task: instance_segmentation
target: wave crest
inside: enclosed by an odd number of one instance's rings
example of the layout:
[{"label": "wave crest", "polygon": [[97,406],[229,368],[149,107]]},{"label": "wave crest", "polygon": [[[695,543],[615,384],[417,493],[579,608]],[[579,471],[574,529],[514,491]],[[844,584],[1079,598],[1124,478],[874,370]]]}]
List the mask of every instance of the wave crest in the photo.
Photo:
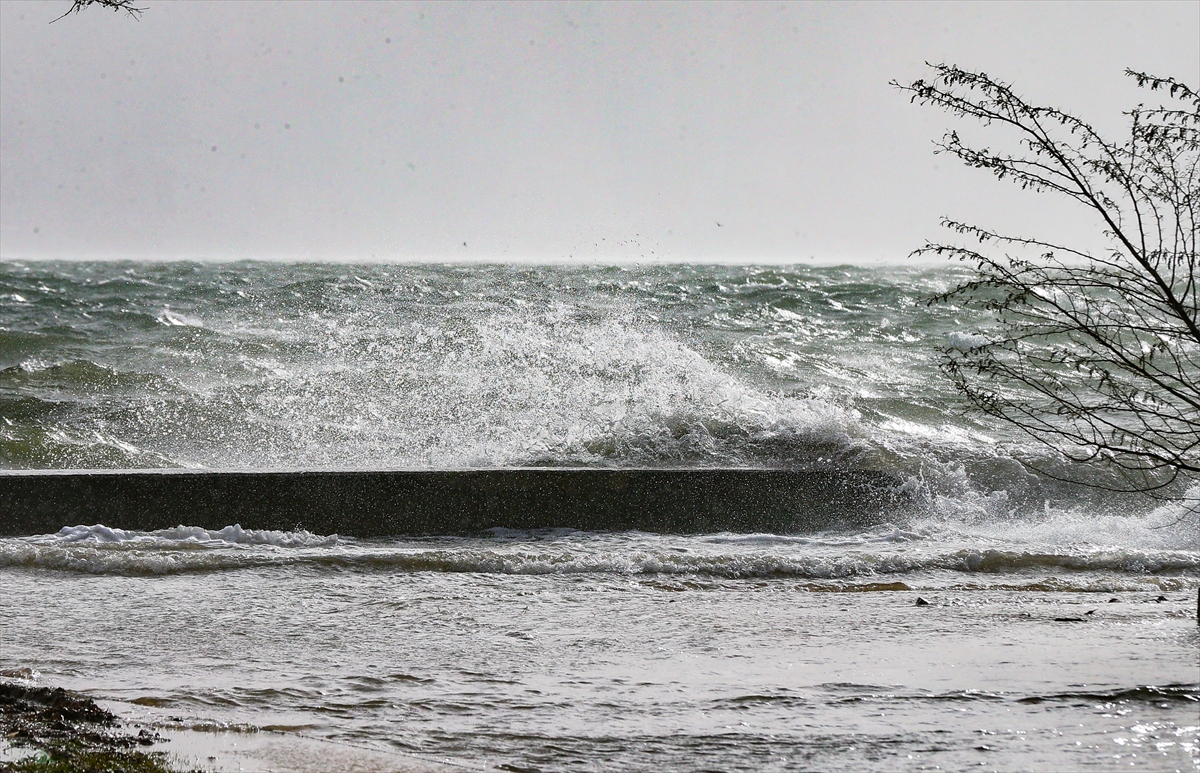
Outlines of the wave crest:
[{"label": "wave crest", "polygon": [[98,525],[66,528],[54,535],[0,540],[0,566],[63,570],[90,574],[151,575],[222,571],[261,567],[306,567],[315,571],[354,570],[408,573],[471,573],[513,575],[593,574],[693,576],[734,580],[752,578],[832,580],[925,573],[997,577],[1034,571],[1078,577],[1097,572],[1113,575],[1173,577],[1200,572],[1200,555],[1193,551],[1078,547],[1058,550],[981,547],[951,547],[909,536],[897,541],[881,531],[864,535],[856,541],[838,537],[797,539],[781,542],[771,534],[745,538],[723,535],[686,539],[663,543],[651,535],[603,535],[599,541],[562,535],[545,540],[504,538],[482,541],[361,542],[301,532],[260,532],[233,526],[215,532],[184,526],[157,532],[127,532]]}]

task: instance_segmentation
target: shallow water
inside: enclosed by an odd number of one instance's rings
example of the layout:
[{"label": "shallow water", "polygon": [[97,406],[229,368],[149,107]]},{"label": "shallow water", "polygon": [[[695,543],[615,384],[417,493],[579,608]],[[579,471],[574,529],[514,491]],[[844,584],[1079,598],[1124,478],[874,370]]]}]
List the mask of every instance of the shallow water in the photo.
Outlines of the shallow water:
[{"label": "shallow water", "polygon": [[[1200,645],[1194,613],[1200,581],[1200,527],[1180,504],[1135,500],[1037,478],[1019,460],[1057,463],[1010,431],[967,414],[937,370],[935,348],[973,334],[985,321],[918,301],[962,276],[952,269],[683,267],[627,268],[0,263],[0,275],[0,465],[11,468],[188,467],[461,468],[540,465],[793,467],[816,464],[877,469],[903,482],[913,505],[869,532],[668,535],[569,531],[361,540],[332,535],[186,526],[148,534],[66,522],[59,533],[0,540],[0,669],[35,668],[43,682],[86,690],[185,727],[266,728],[519,770],[1200,770]],[[1102,483],[1103,469],[1080,471]]]},{"label": "shallow water", "polygon": [[922,526],[852,535],[673,535],[503,532],[488,537],[358,541],[304,534],[182,529],[152,534],[115,533],[106,529],[64,529],[60,535],[0,541],[0,624],[6,632],[3,665],[34,665],[46,679],[114,699],[151,705],[179,719],[178,725],[281,729],[372,746],[526,770],[727,770],[946,769],[1045,770],[1106,769],[1187,770],[1200,759],[1195,609],[1200,553],[1166,547],[1171,527],[1149,533],[1140,547],[1057,546]]}]

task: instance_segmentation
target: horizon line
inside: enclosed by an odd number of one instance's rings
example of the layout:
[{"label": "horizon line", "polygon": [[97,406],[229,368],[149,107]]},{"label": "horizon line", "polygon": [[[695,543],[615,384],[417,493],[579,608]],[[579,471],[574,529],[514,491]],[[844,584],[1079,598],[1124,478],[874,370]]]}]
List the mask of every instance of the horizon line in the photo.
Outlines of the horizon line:
[{"label": "horizon line", "polygon": [[92,254],[0,254],[0,263],[37,262],[178,263],[228,263],[251,262],[295,264],[396,265],[487,265],[606,266],[705,265],[802,265],[818,267],[850,266],[871,267],[888,265],[929,267],[947,265],[959,262],[946,257],[938,258],[908,255],[893,257],[787,257],[771,256],[738,258],[730,257],[706,257],[695,259],[626,257],[590,258],[532,256],[514,257],[365,256],[289,255],[221,255],[181,254],[177,255],[96,253]]}]

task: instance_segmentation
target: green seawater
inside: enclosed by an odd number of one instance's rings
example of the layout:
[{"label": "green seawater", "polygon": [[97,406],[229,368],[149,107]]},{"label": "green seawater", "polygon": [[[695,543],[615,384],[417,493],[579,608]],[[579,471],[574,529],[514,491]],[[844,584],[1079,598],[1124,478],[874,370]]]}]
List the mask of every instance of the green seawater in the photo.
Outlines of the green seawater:
[{"label": "green seawater", "polygon": [[[884,267],[357,265],[250,263],[94,263],[0,262],[0,466],[11,468],[463,468],[516,466],[862,468],[890,473],[912,494],[913,509],[871,529],[794,534],[682,534],[557,530],[375,539],[190,524],[148,533],[66,521],[57,533],[0,539],[0,669],[113,700],[120,713],[166,730],[300,746],[299,738],[509,770],[843,771],[1188,769],[1197,757],[1195,657],[1200,534],[1177,503],[1137,500],[1036,476],[1023,463],[1056,464],[1038,444],[969,412],[937,367],[938,350],[986,332],[990,320],[926,299],[967,277],[957,268]],[[1103,483],[1103,468],[1073,471]]]},{"label": "green seawater", "polygon": [[522,466],[711,466],[791,467],[817,463],[887,470],[936,495],[970,492],[988,509],[1037,508],[1072,498],[1094,504],[1098,494],[1056,484],[1028,473],[1021,460],[1055,464],[1038,445],[970,411],[937,368],[938,350],[986,330],[990,320],[953,305],[930,305],[927,299],[968,277],[962,268],[886,267],[371,265],[253,262],[0,262],[0,468],[382,468],[443,469]]}]

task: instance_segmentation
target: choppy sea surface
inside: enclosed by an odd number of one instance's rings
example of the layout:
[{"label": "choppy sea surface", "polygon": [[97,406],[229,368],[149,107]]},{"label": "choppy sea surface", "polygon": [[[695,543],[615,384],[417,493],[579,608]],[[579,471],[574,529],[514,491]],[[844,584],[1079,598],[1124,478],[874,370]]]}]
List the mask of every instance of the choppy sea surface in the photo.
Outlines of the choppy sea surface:
[{"label": "choppy sea surface", "polygon": [[[155,709],[184,726],[272,729],[512,770],[1200,770],[1200,638],[1194,615],[1200,574],[1200,523],[1177,501],[1148,501],[1038,477],[1022,461],[1053,470],[1061,463],[1034,442],[969,412],[936,367],[938,346],[968,346],[988,323],[960,308],[923,302],[966,276],[958,268],[882,267],[347,265],[248,263],[65,263],[0,261],[0,468],[460,468],[542,466],[787,468],[815,463],[888,471],[912,493],[912,508],[867,531],[692,535],[563,531],[363,540],[334,535],[181,526],[152,534],[67,522],[58,533],[0,540],[0,669]],[[1106,470],[1070,471],[1105,484]]]}]

